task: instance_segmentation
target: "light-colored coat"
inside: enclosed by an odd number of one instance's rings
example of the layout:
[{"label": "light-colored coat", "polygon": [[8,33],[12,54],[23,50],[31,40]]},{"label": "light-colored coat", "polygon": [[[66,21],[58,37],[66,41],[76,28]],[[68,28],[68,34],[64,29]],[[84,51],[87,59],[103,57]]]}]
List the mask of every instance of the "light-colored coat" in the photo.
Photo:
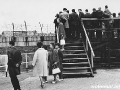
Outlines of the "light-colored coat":
[{"label": "light-colored coat", "polygon": [[36,76],[48,76],[48,51],[43,48],[39,48],[35,53],[33,58],[33,62],[32,65],[34,66],[33,71],[33,75]]},{"label": "light-colored coat", "polygon": [[66,20],[65,24],[65,28],[69,28],[69,24],[68,20],[69,18],[69,14],[66,12],[64,12],[60,14],[60,18],[62,18]]}]

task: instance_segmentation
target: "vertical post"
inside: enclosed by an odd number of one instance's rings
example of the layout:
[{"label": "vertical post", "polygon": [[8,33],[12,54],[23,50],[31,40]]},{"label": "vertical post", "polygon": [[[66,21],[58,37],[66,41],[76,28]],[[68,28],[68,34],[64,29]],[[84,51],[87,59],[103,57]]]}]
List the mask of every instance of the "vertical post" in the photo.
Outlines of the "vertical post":
[{"label": "vertical post", "polygon": [[14,23],[12,23],[13,29],[13,40],[14,38]]},{"label": "vertical post", "polygon": [[109,60],[108,64],[109,68],[111,68],[111,64],[110,55],[110,45],[108,45],[108,62]]},{"label": "vertical post", "polygon": [[27,53],[25,53],[26,63],[26,69],[28,73],[28,63],[27,60],[28,62],[27,57]]},{"label": "vertical post", "polygon": [[26,39],[26,47],[27,45],[28,38],[27,35],[27,28],[26,21],[24,21],[25,25],[26,33],[25,41]]},{"label": "vertical post", "polygon": [[94,67],[93,62],[93,55],[91,50],[91,67],[93,68]]},{"label": "vertical post", "polygon": [[43,25],[42,23],[41,25],[39,21],[40,26],[41,30],[41,34],[42,34],[40,37],[42,43],[44,41],[43,30],[42,32]]},{"label": "vertical post", "polygon": [[6,77],[7,77],[8,65],[6,63],[5,67]]},{"label": "vertical post", "polygon": [[8,49],[6,46],[6,53],[5,62],[6,60],[5,67],[6,77],[7,77],[8,65],[7,66],[8,59],[7,50],[8,52],[7,48]]},{"label": "vertical post", "polygon": [[86,37],[86,49],[88,52],[88,42]]}]

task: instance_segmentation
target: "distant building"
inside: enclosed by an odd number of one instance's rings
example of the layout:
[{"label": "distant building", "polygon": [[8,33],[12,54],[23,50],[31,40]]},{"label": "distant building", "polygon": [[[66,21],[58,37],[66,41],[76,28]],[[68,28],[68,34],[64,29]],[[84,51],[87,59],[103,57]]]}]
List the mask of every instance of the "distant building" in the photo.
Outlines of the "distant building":
[{"label": "distant building", "polygon": [[[27,36],[25,35],[30,36],[37,35],[38,34],[36,30],[34,31],[27,31],[27,34],[26,31],[14,31],[14,36],[18,37],[17,36],[19,37],[20,36]],[[3,31],[2,34],[4,36],[9,36],[9,37],[13,36],[13,31]]]}]

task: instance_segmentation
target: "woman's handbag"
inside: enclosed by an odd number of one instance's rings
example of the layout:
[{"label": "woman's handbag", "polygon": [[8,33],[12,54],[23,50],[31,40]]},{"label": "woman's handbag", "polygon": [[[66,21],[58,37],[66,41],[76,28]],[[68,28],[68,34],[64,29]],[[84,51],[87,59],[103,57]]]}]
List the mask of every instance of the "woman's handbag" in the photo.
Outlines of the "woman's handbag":
[{"label": "woman's handbag", "polygon": [[52,74],[56,74],[61,72],[57,65],[54,65],[53,69],[52,70]]},{"label": "woman's handbag", "polygon": [[65,39],[61,39],[60,41],[60,45],[65,45]]}]

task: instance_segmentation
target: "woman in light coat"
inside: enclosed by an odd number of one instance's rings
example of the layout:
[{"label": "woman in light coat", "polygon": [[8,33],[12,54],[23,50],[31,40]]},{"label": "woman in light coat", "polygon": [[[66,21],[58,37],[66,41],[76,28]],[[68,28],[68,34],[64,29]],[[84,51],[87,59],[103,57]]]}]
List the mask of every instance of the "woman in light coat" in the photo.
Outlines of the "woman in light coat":
[{"label": "woman in light coat", "polygon": [[38,48],[35,53],[33,59],[33,63],[32,64],[34,68],[33,69],[33,75],[35,76],[39,76],[41,82],[41,86],[43,89],[43,78],[44,76],[48,76],[48,51],[41,47],[43,46],[42,42],[38,42],[37,44]]}]

